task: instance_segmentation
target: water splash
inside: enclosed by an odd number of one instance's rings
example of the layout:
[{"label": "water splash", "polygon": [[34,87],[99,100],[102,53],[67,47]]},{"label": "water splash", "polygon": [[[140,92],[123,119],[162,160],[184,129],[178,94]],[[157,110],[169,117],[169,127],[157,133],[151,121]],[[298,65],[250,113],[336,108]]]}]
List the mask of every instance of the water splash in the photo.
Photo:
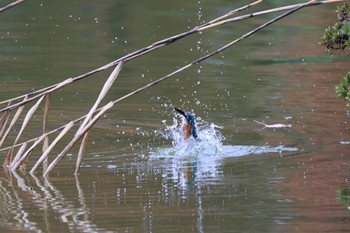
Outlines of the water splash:
[{"label": "water splash", "polygon": [[214,124],[209,124],[201,120],[198,116],[196,125],[198,136],[196,140],[192,137],[184,140],[182,129],[183,124],[186,122],[183,118],[181,123],[175,118],[173,118],[173,124],[168,126],[165,120],[162,122],[165,126],[165,131],[160,131],[157,133],[166,139],[172,140],[173,148],[167,148],[153,152],[151,155],[156,157],[160,156],[161,157],[175,156],[179,157],[183,156],[190,157],[201,155],[219,155],[222,145],[222,135],[218,129],[223,128]]},{"label": "water splash", "polygon": [[[197,125],[198,140],[192,137],[188,139],[184,139],[182,129],[184,121],[180,122],[174,116],[172,125],[167,125],[165,119],[163,122],[165,129],[157,133],[161,136],[172,141],[172,147],[164,148],[153,151],[149,155],[149,162],[164,172],[163,176],[165,180],[172,180],[171,184],[176,183],[184,190],[196,183],[199,188],[203,183],[219,181],[223,175],[222,164],[225,158],[244,156],[255,154],[278,153],[285,151],[297,151],[297,148],[287,147],[280,145],[275,147],[265,146],[243,145],[223,145],[221,132],[219,130],[223,128],[212,123],[208,123],[197,117]],[[163,187],[167,187],[167,182]]]},{"label": "water splash", "polygon": [[172,140],[173,147],[159,150],[150,153],[150,157],[153,158],[182,157],[195,157],[202,156],[219,158],[232,157],[236,157],[253,154],[274,153],[281,153],[284,151],[297,151],[297,148],[280,145],[275,147],[267,146],[241,145],[223,145],[222,140],[222,133],[218,130],[224,128],[212,123],[208,123],[197,117],[197,125],[198,140],[192,137],[188,139],[184,139],[182,129],[183,124],[186,122],[183,118],[181,123],[174,116],[172,125],[167,125],[166,119],[162,122],[165,126],[165,131],[160,131],[157,133],[166,139]]}]

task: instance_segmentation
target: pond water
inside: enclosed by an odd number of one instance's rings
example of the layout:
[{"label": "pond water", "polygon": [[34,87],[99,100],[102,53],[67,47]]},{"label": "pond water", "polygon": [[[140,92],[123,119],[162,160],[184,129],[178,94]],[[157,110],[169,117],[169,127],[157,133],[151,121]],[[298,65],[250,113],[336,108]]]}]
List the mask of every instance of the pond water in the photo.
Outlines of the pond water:
[{"label": "pond water", "polygon": [[[318,43],[326,26],[334,24],[336,4],[306,8],[272,25],[231,48],[188,69],[163,82],[121,102],[105,114],[90,132],[86,151],[79,176],[73,176],[78,145],[74,147],[46,179],[39,173],[32,177],[25,171],[11,172],[6,169],[0,169],[0,232],[344,232],[350,229],[349,175],[350,159],[349,113],[343,101],[336,98],[334,86],[349,72],[349,52],[331,56]],[[29,1],[0,14],[0,101],[27,93],[95,69],[133,51],[165,38],[188,30],[249,2],[246,1],[171,1],[105,1],[101,4],[95,1]],[[124,64],[122,71],[104,101],[114,100],[189,63],[197,58],[217,49],[272,18],[275,14],[262,16],[212,29],[193,35]],[[88,77],[52,94],[48,124],[48,129],[53,129],[86,113],[95,101],[112,69]],[[183,140],[180,133],[182,120],[173,110],[174,106],[195,114],[200,140]],[[37,136],[43,128],[39,112],[22,138]],[[246,11],[251,12],[281,6],[280,1],[269,1]],[[51,161],[74,134],[70,134],[50,154]],[[35,151],[27,166],[32,166],[41,153]],[[14,139],[21,125],[16,125],[7,145]],[[7,152],[2,151],[0,156],[5,157]]]}]

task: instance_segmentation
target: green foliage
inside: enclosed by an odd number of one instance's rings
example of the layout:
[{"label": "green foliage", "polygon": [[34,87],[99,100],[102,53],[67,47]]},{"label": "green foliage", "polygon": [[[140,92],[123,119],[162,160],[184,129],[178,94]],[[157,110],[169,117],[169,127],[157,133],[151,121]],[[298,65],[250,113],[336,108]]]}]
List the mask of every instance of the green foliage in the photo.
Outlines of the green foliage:
[{"label": "green foliage", "polygon": [[[340,201],[345,205],[349,207],[348,208],[350,207],[350,190],[346,188],[341,189],[337,190],[337,196]],[[350,215],[350,212],[349,213]]]},{"label": "green foliage", "polygon": [[[343,51],[345,49],[350,47],[350,4],[348,0],[341,6],[337,7],[337,17],[338,19],[333,26],[328,26],[325,30],[322,39],[321,44],[324,45],[329,52],[339,50]],[[339,98],[344,98],[350,108],[350,71],[341,81],[339,85],[336,86],[336,93]]]},{"label": "green foliage", "polygon": [[326,28],[322,38],[321,43],[323,45],[327,48],[327,50],[331,52],[333,50],[343,50],[350,47],[350,3],[346,2],[343,6],[337,8],[338,18],[338,20],[332,27],[330,26]]},{"label": "green foliage", "polygon": [[347,102],[347,106],[350,106],[350,72],[341,80],[340,84],[336,86],[336,92],[338,97],[340,98],[344,98]]}]

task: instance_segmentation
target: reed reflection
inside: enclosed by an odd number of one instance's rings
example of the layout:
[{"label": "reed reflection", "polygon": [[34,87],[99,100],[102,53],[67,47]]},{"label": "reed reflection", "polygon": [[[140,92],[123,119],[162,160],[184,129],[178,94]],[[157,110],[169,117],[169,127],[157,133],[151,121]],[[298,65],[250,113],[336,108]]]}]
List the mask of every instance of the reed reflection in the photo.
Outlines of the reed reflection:
[{"label": "reed reflection", "polygon": [[[91,221],[91,212],[86,203],[83,190],[80,185],[79,178],[75,176],[76,191],[75,200],[67,198],[47,179],[41,180],[34,176],[22,176],[15,172],[6,172],[2,177],[0,181],[0,198],[3,199],[0,208],[3,216],[1,225],[21,230],[37,232],[74,232],[78,231],[85,232],[108,232],[106,229],[100,228]],[[58,219],[60,224],[56,224]]]}]

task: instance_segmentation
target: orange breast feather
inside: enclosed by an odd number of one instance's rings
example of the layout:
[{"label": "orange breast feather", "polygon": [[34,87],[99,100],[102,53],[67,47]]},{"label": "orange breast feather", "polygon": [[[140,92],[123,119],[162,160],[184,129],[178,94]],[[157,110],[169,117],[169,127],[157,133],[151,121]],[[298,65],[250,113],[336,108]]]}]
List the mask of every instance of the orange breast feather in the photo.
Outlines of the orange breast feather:
[{"label": "orange breast feather", "polygon": [[184,138],[186,139],[190,137],[192,133],[192,127],[188,124],[184,124],[183,128],[184,134]]}]

